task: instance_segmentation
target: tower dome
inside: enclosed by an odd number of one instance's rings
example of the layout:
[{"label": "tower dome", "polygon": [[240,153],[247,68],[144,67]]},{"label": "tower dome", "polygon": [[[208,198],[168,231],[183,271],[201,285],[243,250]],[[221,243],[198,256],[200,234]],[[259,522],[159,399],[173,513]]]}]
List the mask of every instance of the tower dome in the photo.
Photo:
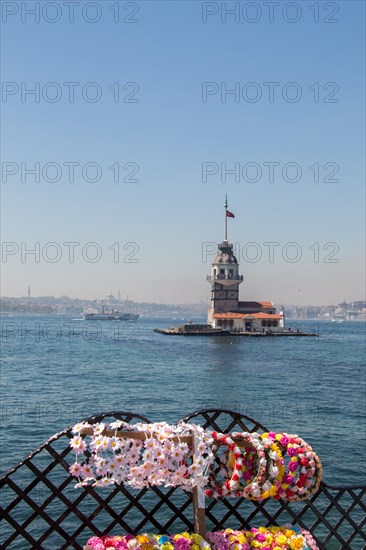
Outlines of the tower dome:
[{"label": "tower dome", "polygon": [[223,243],[219,245],[219,249],[212,263],[215,264],[238,264],[238,262],[233,252],[233,245],[228,243],[229,242],[225,241]]}]

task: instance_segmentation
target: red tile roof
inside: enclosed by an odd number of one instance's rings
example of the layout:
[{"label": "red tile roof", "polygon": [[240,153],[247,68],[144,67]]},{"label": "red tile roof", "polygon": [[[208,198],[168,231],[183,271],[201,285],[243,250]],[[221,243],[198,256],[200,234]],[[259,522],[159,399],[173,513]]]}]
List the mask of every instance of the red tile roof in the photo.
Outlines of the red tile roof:
[{"label": "red tile roof", "polygon": [[250,314],[230,312],[226,312],[228,313],[216,313],[212,316],[216,319],[272,319],[282,319],[282,315],[278,314],[256,313]]},{"label": "red tile roof", "polygon": [[248,318],[265,319],[282,319],[282,315],[278,314],[257,313],[255,313],[253,314],[248,314],[244,317]]},{"label": "red tile roof", "polygon": [[226,313],[215,313],[213,316],[214,318],[219,319],[239,319],[243,318],[248,314],[240,313],[235,313],[230,312]]}]

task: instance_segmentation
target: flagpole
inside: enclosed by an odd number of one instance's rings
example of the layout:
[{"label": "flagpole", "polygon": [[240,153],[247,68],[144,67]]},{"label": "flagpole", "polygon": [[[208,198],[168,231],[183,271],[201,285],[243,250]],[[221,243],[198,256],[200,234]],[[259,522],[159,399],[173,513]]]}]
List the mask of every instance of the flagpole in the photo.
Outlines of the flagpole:
[{"label": "flagpole", "polygon": [[225,241],[227,241],[227,209],[228,205],[227,200],[227,193],[225,196]]}]

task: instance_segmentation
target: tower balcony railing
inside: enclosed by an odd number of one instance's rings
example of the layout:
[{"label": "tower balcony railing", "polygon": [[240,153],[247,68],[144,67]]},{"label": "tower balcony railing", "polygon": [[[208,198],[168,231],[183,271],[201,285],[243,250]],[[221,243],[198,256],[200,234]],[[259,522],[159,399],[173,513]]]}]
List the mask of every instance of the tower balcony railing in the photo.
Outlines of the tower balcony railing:
[{"label": "tower balcony railing", "polygon": [[216,275],[208,275],[207,277],[207,281],[211,281],[228,280],[239,281],[243,281],[243,275],[238,275],[240,274],[235,275],[231,274],[228,275],[224,274],[218,274]]}]

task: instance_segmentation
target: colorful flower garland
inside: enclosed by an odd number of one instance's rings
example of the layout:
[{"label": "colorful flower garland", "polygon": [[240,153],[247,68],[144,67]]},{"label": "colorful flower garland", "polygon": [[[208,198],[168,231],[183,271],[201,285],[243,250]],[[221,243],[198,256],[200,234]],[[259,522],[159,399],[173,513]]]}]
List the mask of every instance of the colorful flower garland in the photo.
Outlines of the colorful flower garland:
[{"label": "colorful flower garland", "polygon": [[275,526],[273,527],[265,527],[253,528],[248,531],[237,531],[230,529],[220,532],[207,533],[206,540],[210,543],[213,550],[249,550],[253,549],[272,550],[319,550],[313,538],[307,531],[291,526],[285,526],[279,527]]},{"label": "colorful flower garland", "polygon": [[[163,423],[130,425],[121,421],[116,421],[107,426],[103,422],[92,426],[86,423],[76,424],[72,430],[74,436],[69,443],[76,453],[76,462],[69,468],[70,474],[79,479],[76,487],[92,484],[101,487],[116,483],[125,484],[137,489],[157,485],[180,487],[190,491],[195,487],[204,487],[208,479],[208,470],[214,459],[211,434],[207,433],[198,425],[183,423],[173,426]],[[123,438],[117,437],[117,431],[120,427],[126,432],[143,433],[143,439]],[[179,439],[192,435],[194,444],[190,446]],[[91,432],[89,441],[82,437],[85,431]],[[114,430],[114,436],[105,436],[106,430]]]},{"label": "colorful flower garland", "polygon": [[277,486],[280,485],[282,477],[282,468],[281,470],[282,455],[279,449],[274,446],[265,445],[262,441],[258,433],[255,432],[251,433],[246,432],[242,433],[234,433],[233,437],[240,438],[252,444],[257,452],[258,458],[257,475],[238,490],[234,496],[247,498],[251,500],[256,500],[260,501],[276,494]]},{"label": "colorful flower garland", "polygon": [[321,479],[322,469],[320,461],[316,454],[308,444],[301,438],[297,435],[282,433],[269,432],[260,435],[263,442],[267,445],[279,445],[282,450],[282,456],[287,458],[287,465],[284,466],[282,477],[282,482],[273,495],[275,499],[282,499],[290,501],[297,501],[306,499],[318,490]]},{"label": "colorful flower garland", "polygon": [[[70,442],[77,459],[68,471],[79,480],[76,487],[92,484],[101,487],[116,483],[125,484],[137,489],[157,485],[177,487],[190,491],[195,487],[202,489],[209,498],[232,497],[261,501],[270,497],[291,501],[303,500],[317,491],[320,485],[322,470],[320,460],[309,445],[300,436],[273,432],[262,433],[248,432],[228,434],[205,432],[200,426],[182,422],[174,426],[164,423],[130,425],[118,420],[108,425],[101,423],[92,426],[86,423],[75,424],[72,431],[74,435]],[[223,479],[219,480],[213,465],[216,451],[220,445],[225,447],[224,454],[215,456]],[[128,434],[122,438],[117,435],[121,428]],[[190,444],[180,440],[190,435]],[[241,449],[234,439],[240,439],[243,445]],[[82,436],[86,433],[90,438],[89,442]],[[140,434],[137,439],[132,436]]]},{"label": "colorful flower garland", "polygon": [[134,536],[133,535],[94,537],[89,539],[85,550],[202,550],[249,550],[253,549],[272,550],[319,550],[314,539],[308,531],[291,526],[283,526],[281,527],[261,527],[243,531],[228,529],[224,531],[207,533],[206,538],[196,534],[190,534],[186,532],[171,536],[146,534]]},{"label": "colorful flower garland", "polygon": [[[234,439],[239,438],[248,444],[241,451],[236,445],[234,454],[229,445],[219,460],[220,466],[220,472],[226,481],[219,483],[213,470],[209,477],[209,483],[205,490],[206,496],[217,498],[221,497],[244,498],[259,501],[272,497],[278,500],[298,501],[307,498],[318,490],[320,484],[322,470],[320,460],[308,444],[298,436],[272,432],[263,434],[243,432],[245,433],[234,432],[230,440],[235,446]],[[229,437],[223,434],[219,434],[220,440]],[[253,449],[255,449],[255,457],[253,457]],[[216,437],[213,431],[214,442]]]},{"label": "colorful flower garland", "polygon": [[242,459],[242,454],[239,447],[234,442],[230,435],[219,433],[214,431],[211,435],[213,440],[213,451],[216,451],[218,446],[225,446],[232,455],[234,460],[234,464],[230,476],[226,476],[226,479],[221,484],[215,477],[212,470],[209,478],[210,488],[205,490],[205,495],[216,498],[229,496],[234,492],[238,485],[243,464]]},{"label": "colorful flower garland", "polygon": [[[235,467],[236,461],[235,456],[233,451],[225,449],[224,453],[222,455],[216,454],[215,462],[219,464],[218,472],[211,472],[209,479],[209,484],[205,491],[206,495],[210,497],[214,496],[217,485],[217,481],[218,473],[221,474],[221,477],[225,480],[230,478]],[[242,464],[241,471],[238,469],[240,487],[242,484],[247,485],[252,482],[256,475],[258,464],[258,455],[255,448],[246,448],[241,457]],[[234,491],[229,496],[235,496]]]},{"label": "colorful flower garland", "polygon": [[134,536],[133,535],[117,536],[92,537],[88,541],[86,548],[88,550],[165,550],[210,550],[211,546],[203,537],[197,534],[191,534],[185,532],[172,536],[164,535],[158,535],[146,534]]},{"label": "colorful flower garland", "polygon": [[[220,496],[236,498],[243,497],[252,500],[260,501],[275,495],[278,489],[281,485],[284,470],[282,454],[278,445],[272,442],[264,443],[260,438],[259,434],[246,432],[242,433],[236,432],[232,434],[232,438],[239,438],[247,443],[242,450],[237,446],[236,456],[228,446],[228,452],[224,454],[220,461],[220,472],[228,479],[236,481],[235,485],[231,485],[231,489],[227,484],[223,484],[224,490],[220,490],[222,484],[218,483],[213,472],[209,478],[209,486],[205,491],[206,496],[218,498]],[[215,442],[215,432],[212,434]],[[220,434],[221,439],[224,434]]]}]

